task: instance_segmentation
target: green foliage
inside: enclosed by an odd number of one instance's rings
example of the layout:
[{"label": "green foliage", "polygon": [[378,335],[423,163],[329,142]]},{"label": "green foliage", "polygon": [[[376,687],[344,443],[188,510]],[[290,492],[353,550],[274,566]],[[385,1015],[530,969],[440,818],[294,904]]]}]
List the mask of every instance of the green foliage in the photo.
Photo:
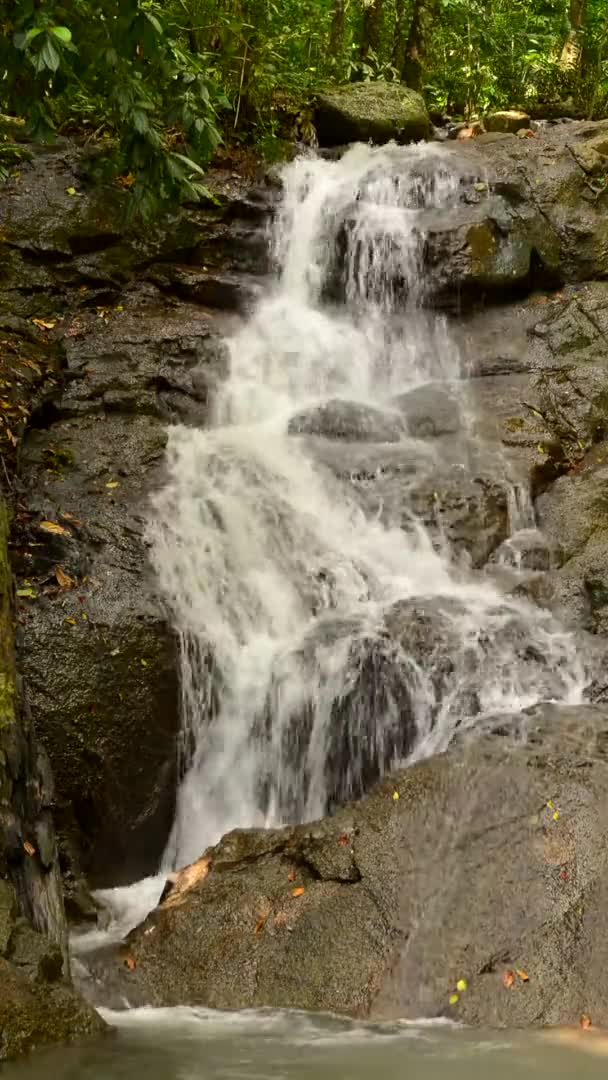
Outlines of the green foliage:
[{"label": "green foliage", "polygon": [[[105,166],[130,193],[130,212],[147,218],[163,206],[201,197],[205,168],[221,140],[254,142],[271,157],[284,156],[286,140],[314,141],[309,103],[318,87],[346,80],[403,78],[422,85],[429,105],[455,115],[476,116],[493,107],[532,106],[568,98],[583,115],[603,115],[608,107],[608,0],[0,0],[0,111],[25,119],[27,137],[48,142],[59,133],[80,134],[105,146]],[[0,148],[0,178],[17,151]],[[575,62],[563,62],[569,33],[574,43]]]}]

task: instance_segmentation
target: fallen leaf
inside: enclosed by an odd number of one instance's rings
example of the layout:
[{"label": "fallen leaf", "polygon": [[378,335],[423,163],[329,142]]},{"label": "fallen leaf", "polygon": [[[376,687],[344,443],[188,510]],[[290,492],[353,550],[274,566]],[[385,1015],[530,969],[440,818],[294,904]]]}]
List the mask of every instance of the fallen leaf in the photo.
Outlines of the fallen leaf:
[{"label": "fallen leaf", "polygon": [[508,989],[512,988],[514,982],[515,976],[513,970],[507,970],[503,975],[503,985]]},{"label": "fallen leaf", "polygon": [[67,194],[71,196],[75,196],[77,195],[77,191],[75,187],[71,186],[65,189]]},{"label": "fallen leaf", "polygon": [[552,800],[548,800],[546,804],[546,805],[548,808],[553,809],[553,804]]},{"label": "fallen leaf", "polygon": [[288,881],[293,882],[296,880],[297,873],[295,869],[291,869],[289,872],[288,877]]},{"label": "fallen leaf", "polygon": [[16,596],[20,598],[35,598],[39,595],[30,587],[25,587],[16,590]]},{"label": "fallen leaf", "polygon": [[450,1005],[454,1005],[458,1003],[459,999],[459,994],[454,992],[450,995],[449,999],[449,1003]]},{"label": "fallen leaf", "polygon": [[36,851],[35,847],[28,841],[26,841],[22,844],[24,849],[29,856],[33,856]]},{"label": "fallen leaf", "polygon": [[76,619],[75,619],[71,617],[67,617],[65,620],[66,623],[72,626],[77,626]]},{"label": "fallen leaf", "polygon": [[521,969],[516,969],[516,973],[521,981],[525,983],[529,981],[529,975],[525,970]]},{"label": "fallen leaf", "polygon": [[557,821],[559,819],[560,815],[558,811],[556,810],[555,810],[552,815],[552,819],[555,821]]},{"label": "fallen leaf", "polygon": [[398,801],[400,797],[399,792],[395,790],[392,797],[394,801]]},{"label": "fallen leaf", "polygon": [[468,985],[467,980],[464,978],[460,978],[456,984],[456,989],[461,992],[467,991]]},{"label": "fallen leaf", "polygon": [[128,955],[125,959],[124,963],[128,970],[134,970],[137,965],[137,961],[133,955]]},{"label": "fallen leaf", "polygon": [[592,1022],[590,1017],[586,1014],[582,1014],[579,1021],[580,1027],[584,1030],[589,1030],[592,1026]]},{"label": "fallen leaf", "polygon": [[344,834],[340,836],[338,840],[338,844],[344,846],[348,845],[350,842],[349,837],[345,834]]},{"label": "fallen leaf", "polygon": [[267,915],[261,915],[258,919],[256,923],[255,930],[255,935],[259,935],[264,927],[267,919]]},{"label": "fallen leaf", "polygon": [[40,524],[40,528],[50,533],[70,536],[69,530],[56,522],[44,520]]},{"label": "fallen leaf", "polygon": [[567,881],[568,879],[568,874],[566,870],[562,870],[560,876],[563,881]]},{"label": "fallen leaf", "polygon": [[274,926],[277,927],[285,926],[288,920],[286,912],[278,912],[274,919]]},{"label": "fallen leaf", "polygon": [[120,486],[120,482],[116,481],[108,481],[105,486],[110,489],[116,488]]},{"label": "fallen leaf", "polygon": [[31,319],[33,324],[42,329],[50,330],[54,328],[56,324],[56,320],[46,320],[35,318]]},{"label": "fallen leaf", "polygon": [[296,898],[304,894],[305,890],[304,887],[299,886],[299,887],[294,888],[292,891],[292,896]]},{"label": "fallen leaf", "polygon": [[55,576],[57,581],[61,588],[67,589],[72,588],[75,584],[75,580],[60,567],[57,567],[55,571]]}]

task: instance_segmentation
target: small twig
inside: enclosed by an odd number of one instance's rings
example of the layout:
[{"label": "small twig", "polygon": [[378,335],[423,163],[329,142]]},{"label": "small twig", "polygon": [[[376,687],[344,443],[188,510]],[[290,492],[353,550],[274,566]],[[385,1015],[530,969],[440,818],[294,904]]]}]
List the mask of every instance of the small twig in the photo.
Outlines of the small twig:
[{"label": "small twig", "polygon": [[13,487],[11,483],[3,454],[0,451],[0,457],[2,461],[2,464],[6,480],[7,486],[9,491],[13,492]]},{"label": "small twig", "polygon": [[243,60],[241,71],[239,90],[236,113],[235,112],[234,130],[236,131],[238,123],[242,97],[242,91],[244,80],[245,70],[248,48],[248,42],[245,42]]}]

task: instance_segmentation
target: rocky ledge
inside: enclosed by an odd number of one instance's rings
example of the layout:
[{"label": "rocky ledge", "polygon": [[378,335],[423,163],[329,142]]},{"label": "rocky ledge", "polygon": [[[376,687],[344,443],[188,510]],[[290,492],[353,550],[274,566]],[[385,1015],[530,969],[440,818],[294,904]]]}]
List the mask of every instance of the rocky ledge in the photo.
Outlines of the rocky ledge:
[{"label": "rocky ledge", "polygon": [[313,825],[229,833],[195,865],[176,875],[161,905],[115,954],[96,957],[97,991],[103,999],[168,1006],[184,1004],[224,1008],[275,1006],[322,1010],[375,1019],[447,1016],[473,1025],[510,1027],[569,1023],[588,1013],[598,1025],[608,1023],[606,920],[608,864],[604,833],[608,802],[608,713],[605,708],[543,706],[522,713],[515,723],[498,717],[470,742],[462,736],[450,751],[387,777],[368,797]]}]

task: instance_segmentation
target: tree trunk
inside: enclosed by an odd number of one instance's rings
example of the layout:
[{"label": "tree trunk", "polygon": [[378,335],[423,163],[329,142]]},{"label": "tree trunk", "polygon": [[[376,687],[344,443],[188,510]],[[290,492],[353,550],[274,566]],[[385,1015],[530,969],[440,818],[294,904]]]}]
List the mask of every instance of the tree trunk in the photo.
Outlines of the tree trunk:
[{"label": "tree trunk", "polygon": [[394,40],[392,55],[392,62],[397,71],[401,71],[403,66],[405,47],[405,40],[404,42],[406,19],[406,0],[397,0],[396,5]]},{"label": "tree trunk", "polygon": [[330,55],[336,65],[341,59],[344,49],[345,27],[345,0],[334,0],[330,36]]},{"label": "tree trunk", "polygon": [[363,0],[363,16],[360,49],[360,58],[362,62],[366,62],[372,53],[378,56],[380,44],[383,13],[383,0]]},{"label": "tree trunk", "polygon": [[414,5],[401,73],[402,80],[409,87],[418,91],[422,88],[424,69],[424,63],[435,12],[435,0],[414,0]]},{"label": "tree trunk", "polygon": [[560,56],[560,67],[566,72],[575,73],[579,71],[581,64],[587,9],[587,0],[570,0],[569,14],[570,28]]}]

